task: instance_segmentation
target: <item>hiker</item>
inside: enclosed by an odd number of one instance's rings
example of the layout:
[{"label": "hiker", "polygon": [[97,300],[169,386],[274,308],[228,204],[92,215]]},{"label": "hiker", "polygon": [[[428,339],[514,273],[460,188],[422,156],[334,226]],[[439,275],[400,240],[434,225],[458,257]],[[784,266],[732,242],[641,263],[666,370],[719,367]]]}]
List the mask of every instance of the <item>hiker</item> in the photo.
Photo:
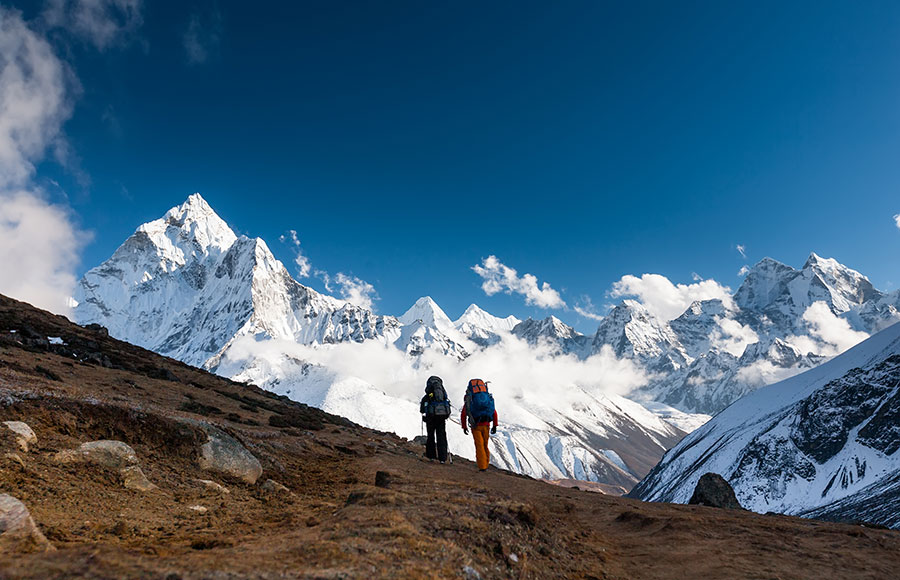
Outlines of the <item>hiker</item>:
[{"label": "hiker", "polygon": [[425,456],[430,460],[438,459],[443,465],[448,459],[448,448],[445,423],[451,412],[450,403],[440,377],[432,376],[427,379],[425,391],[425,395],[420,402],[420,408],[427,430],[427,439]]},{"label": "hiker", "polygon": [[480,471],[486,471],[490,462],[490,454],[488,445],[491,435],[496,433],[498,418],[492,395],[488,391],[486,382],[476,378],[469,381],[466,391],[464,403],[461,413],[460,423],[465,434],[468,434],[467,425],[472,431],[476,453],[476,462]]}]

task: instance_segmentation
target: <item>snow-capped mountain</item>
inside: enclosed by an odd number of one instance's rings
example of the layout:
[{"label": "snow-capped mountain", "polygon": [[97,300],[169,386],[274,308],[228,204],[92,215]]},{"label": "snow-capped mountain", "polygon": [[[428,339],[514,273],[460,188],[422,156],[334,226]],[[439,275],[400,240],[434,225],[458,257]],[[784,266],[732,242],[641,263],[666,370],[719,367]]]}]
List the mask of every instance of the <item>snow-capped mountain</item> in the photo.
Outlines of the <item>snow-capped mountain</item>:
[{"label": "snow-capped mountain", "polygon": [[533,345],[543,344],[552,346],[559,354],[574,354],[582,357],[586,356],[590,347],[590,339],[564,323],[553,315],[541,320],[535,320],[530,318],[515,325],[511,331],[513,335]]},{"label": "snow-capped mountain", "polygon": [[900,324],[895,324],[820,366],[776,384],[755,391],[731,405],[668,452],[658,466],[632,491],[632,496],[651,501],[687,502],[702,473],[717,472],[730,481],[743,507],[760,512],[776,512],[848,520],[863,520],[900,528],[900,400]]},{"label": "snow-capped mountain", "polygon": [[[318,292],[295,281],[262,240],[237,236],[197,193],[162,218],[141,226],[106,262],[88,272],[78,284],[76,318],[81,323],[100,323],[114,336],[238,380],[250,382],[373,427],[412,437],[421,429],[417,406],[421,388],[434,365],[461,364],[478,349],[505,348],[504,341],[557,344],[560,352],[586,355],[591,341],[556,319],[520,322],[513,317],[498,318],[473,305],[454,323],[430,297],[421,298],[399,318],[380,315]],[[685,433],[635,403],[560,379],[560,384],[517,385],[519,395],[501,389],[496,395],[503,419],[495,444],[494,463],[538,477],[581,478],[629,488]],[[471,441],[452,430],[453,451],[466,456],[474,454]],[[506,351],[497,351],[495,358],[503,367]],[[460,404],[463,394],[447,388]]]},{"label": "snow-capped mountain", "polygon": [[638,302],[627,300],[612,310],[601,323],[593,343],[594,351],[608,344],[619,355],[639,361],[655,378],[635,396],[639,400],[655,400],[689,412],[715,413],[747,393],[813,367],[870,334],[899,320],[900,293],[884,294],[875,289],[863,275],[830,259],[824,259],[813,253],[800,271],[767,257],[755,265],[730,301],[710,300],[694,303],[679,317],[669,322],[658,320]]},{"label": "snow-capped mountain", "polygon": [[113,336],[191,364],[211,368],[233,338],[244,335],[291,340],[302,344],[373,340],[392,342],[400,337],[400,323],[393,317],[377,316],[370,311],[316,292],[292,279],[283,264],[274,258],[263,240],[236,236],[199,194],[191,195],[183,205],[171,209],[163,218],[140,226],[105,263],[87,272],[76,287],[74,316],[79,323],[96,322],[105,325]]},{"label": "snow-capped mountain", "polygon": [[508,333],[521,321],[512,315],[502,319],[490,314],[474,304],[471,304],[460,318],[453,323],[455,329],[477,345],[484,346],[489,346],[498,342],[503,334]]}]

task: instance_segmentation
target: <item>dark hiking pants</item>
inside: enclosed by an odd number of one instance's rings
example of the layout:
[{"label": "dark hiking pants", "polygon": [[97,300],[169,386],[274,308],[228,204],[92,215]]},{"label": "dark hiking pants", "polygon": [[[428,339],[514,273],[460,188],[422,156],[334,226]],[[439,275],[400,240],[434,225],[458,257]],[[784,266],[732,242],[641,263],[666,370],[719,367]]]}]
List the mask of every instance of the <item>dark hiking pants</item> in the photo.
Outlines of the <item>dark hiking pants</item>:
[{"label": "dark hiking pants", "polygon": [[445,425],[446,421],[446,417],[426,417],[427,438],[426,447],[426,457],[430,459],[437,459],[441,461],[446,461],[448,452],[448,448]]}]

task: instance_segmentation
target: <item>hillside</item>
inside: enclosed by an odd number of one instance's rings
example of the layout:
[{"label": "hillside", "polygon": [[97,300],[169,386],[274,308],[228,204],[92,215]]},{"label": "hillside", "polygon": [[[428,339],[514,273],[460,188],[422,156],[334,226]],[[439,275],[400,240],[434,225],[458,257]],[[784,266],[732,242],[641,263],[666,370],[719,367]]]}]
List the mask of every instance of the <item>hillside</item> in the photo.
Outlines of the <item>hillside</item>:
[{"label": "hillside", "polygon": [[[0,413],[4,421],[25,421],[38,436],[25,453],[4,432],[0,492],[22,500],[54,550],[9,554],[0,560],[0,578],[402,578],[684,578],[688,577],[887,578],[900,566],[900,534],[888,530],[690,506],[652,504],[551,485],[496,469],[480,474],[469,461],[458,459],[451,467],[422,461],[420,447],[390,434],[377,432],[247,385],[235,383],[113,339],[99,329],[87,329],[14,300],[0,296]],[[141,469],[155,489],[127,489],[125,476],[97,464],[60,461],[61,454],[91,440],[117,439],[133,447]],[[232,438],[258,458],[262,471],[255,484],[200,468],[201,445],[212,436]],[[390,474],[388,487],[374,486],[378,470]],[[224,486],[229,493],[196,481],[202,478]]]}]

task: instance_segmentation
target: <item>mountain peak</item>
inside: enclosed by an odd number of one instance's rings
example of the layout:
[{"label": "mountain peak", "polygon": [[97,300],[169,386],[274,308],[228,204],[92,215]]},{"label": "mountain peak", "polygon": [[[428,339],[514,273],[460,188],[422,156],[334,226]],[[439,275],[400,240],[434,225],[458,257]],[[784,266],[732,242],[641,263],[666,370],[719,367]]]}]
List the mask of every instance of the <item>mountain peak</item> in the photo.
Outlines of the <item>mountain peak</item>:
[{"label": "mountain peak", "polygon": [[399,320],[403,325],[408,325],[412,324],[418,320],[428,326],[444,332],[453,328],[453,323],[435,301],[429,296],[424,296],[419,298],[414,305],[401,316],[400,315]]}]

